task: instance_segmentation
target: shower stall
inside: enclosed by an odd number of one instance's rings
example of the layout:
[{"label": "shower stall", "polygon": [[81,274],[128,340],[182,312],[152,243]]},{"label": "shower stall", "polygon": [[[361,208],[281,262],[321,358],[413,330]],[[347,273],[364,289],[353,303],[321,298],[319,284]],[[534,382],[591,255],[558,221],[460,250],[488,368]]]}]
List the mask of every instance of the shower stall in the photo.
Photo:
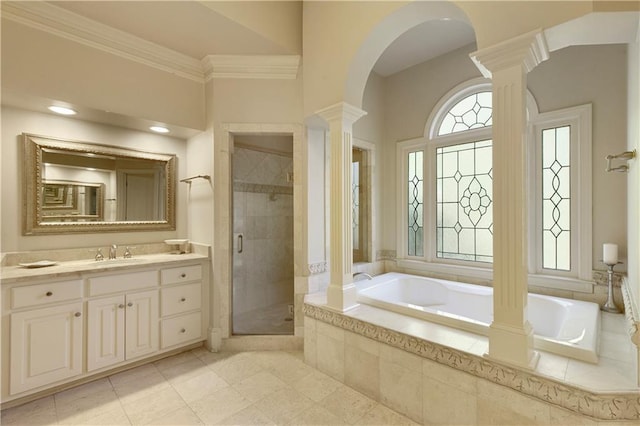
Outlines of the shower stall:
[{"label": "shower stall", "polygon": [[293,242],[293,136],[257,135],[234,135],[233,168],[233,308],[232,313],[233,335],[280,335],[293,334],[294,267]]}]

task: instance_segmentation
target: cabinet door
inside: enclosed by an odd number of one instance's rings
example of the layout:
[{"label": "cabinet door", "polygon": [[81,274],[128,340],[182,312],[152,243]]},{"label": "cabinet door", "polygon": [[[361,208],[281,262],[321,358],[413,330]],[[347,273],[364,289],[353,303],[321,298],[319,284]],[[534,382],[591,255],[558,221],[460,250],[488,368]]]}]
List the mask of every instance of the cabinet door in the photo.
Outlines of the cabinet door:
[{"label": "cabinet door", "polygon": [[82,303],[76,302],[59,306],[32,310],[11,314],[11,324],[10,393],[14,394],[78,375],[82,373],[82,354],[83,332]]},{"label": "cabinet door", "polygon": [[158,290],[152,290],[143,292],[126,294],[126,359],[130,359],[155,352],[159,347],[159,332],[158,323],[159,319],[158,310]]},{"label": "cabinet door", "polygon": [[90,371],[115,364],[124,361],[125,355],[124,335],[125,331],[125,296],[121,295],[103,299],[93,300],[88,301],[87,363],[87,369]]}]

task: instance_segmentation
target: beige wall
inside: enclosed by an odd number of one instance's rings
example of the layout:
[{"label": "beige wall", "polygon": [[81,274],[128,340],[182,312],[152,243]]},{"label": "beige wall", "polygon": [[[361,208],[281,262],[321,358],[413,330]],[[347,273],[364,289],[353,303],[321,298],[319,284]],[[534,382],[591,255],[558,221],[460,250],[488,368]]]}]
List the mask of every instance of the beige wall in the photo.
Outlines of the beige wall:
[{"label": "beige wall", "polygon": [[149,232],[102,233],[71,235],[25,236],[21,234],[23,172],[20,160],[20,135],[25,132],[60,138],[126,147],[151,152],[176,154],[177,158],[177,174],[182,177],[186,169],[186,141],[170,137],[141,132],[41,113],[36,113],[8,107],[2,107],[1,114],[1,191],[2,195],[1,216],[1,245],[0,250],[4,252],[84,247],[105,247],[114,243],[118,245],[155,242],[170,238],[185,237],[187,230],[187,205],[183,183],[177,186],[176,211],[177,231]]},{"label": "beige wall", "polygon": [[[540,111],[544,112],[589,103],[593,105],[593,268],[601,269],[600,259],[602,243],[611,241],[620,244],[621,256],[626,256],[626,183],[623,175],[604,172],[604,157],[608,154],[615,154],[625,150],[627,113],[626,108],[626,47],[619,45],[574,47],[552,53],[550,59],[537,67],[528,75],[529,89],[537,100]],[[442,96],[458,84],[480,75],[467,54],[473,50],[473,46],[468,46],[454,52],[413,67],[385,79],[385,112],[386,136],[384,160],[380,168],[384,170],[383,189],[383,215],[384,219],[382,247],[386,249],[396,248],[396,142],[423,136],[427,119],[434,106]]]},{"label": "beige wall", "polygon": [[455,2],[468,16],[476,33],[476,39],[479,48],[488,47],[521,34],[538,29],[545,29],[584,15],[591,12],[593,8],[592,1],[556,1],[459,1]]},{"label": "beige wall", "polygon": [[196,129],[204,130],[204,85],[118,56],[10,21],[2,20],[2,90],[27,95],[68,102],[85,108],[89,108]]},{"label": "beige wall", "polygon": [[301,77],[294,80],[226,79],[215,79],[207,85],[207,121],[212,123],[214,139],[213,152],[214,200],[213,217],[199,217],[194,220],[212,220],[214,228],[214,278],[212,324],[214,329],[219,329],[222,337],[227,337],[230,331],[231,309],[231,285],[232,281],[231,260],[231,243],[232,219],[230,210],[232,195],[230,187],[231,167],[231,148],[228,144],[225,126],[243,124],[302,124],[302,88]]},{"label": "beige wall", "polygon": [[[613,242],[619,244],[621,259],[627,264],[626,189],[626,178],[622,173],[605,173],[605,157],[609,154],[617,154],[626,150],[627,119],[627,70],[626,47],[622,45],[604,45],[600,46],[576,46],[552,52],[548,61],[542,63],[528,75],[528,85],[538,104],[540,112],[544,112],[589,103],[593,105],[592,127],[593,153],[592,165],[593,187],[593,269],[606,269],[601,262],[603,242]],[[626,265],[621,265],[616,269],[624,270]]]},{"label": "beige wall", "polygon": [[342,101],[346,75],[354,54],[373,27],[387,15],[402,6],[404,2],[337,2],[307,1],[303,4],[303,20],[304,96],[304,112],[305,118],[321,109]]},{"label": "beige wall", "polygon": [[[213,201],[214,181],[212,180],[196,179],[190,184],[180,183],[181,189],[185,192],[188,205],[187,213],[188,217],[188,236],[191,240],[210,245],[214,245],[213,216],[214,199]],[[188,169],[180,176],[184,178],[200,175],[208,175],[213,178],[213,131],[207,131],[199,134],[189,139],[186,145],[186,153]]]},{"label": "beige wall", "polygon": [[359,90],[347,92],[347,85],[364,84],[375,62],[386,46],[405,31],[427,19],[437,19],[442,16],[455,16],[455,20],[470,20],[476,33],[479,48],[487,47],[498,42],[537,28],[543,29],[585,14],[592,11],[592,1],[564,2],[418,2],[389,2],[303,2],[303,52],[305,65],[304,70],[304,112],[306,117],[320,109],[344,100],[360,107],[361,98],[357,99]]},{"label": "beige wall", "polygon": [[300,54],[302,47],[302,29],[301,25],[302,11],[302,1],[283,1],[279,2],[269,1],[254,1],[248,2],[224,1],[202,3],[206,6],[261,35],[285,48],[291,54]]}]

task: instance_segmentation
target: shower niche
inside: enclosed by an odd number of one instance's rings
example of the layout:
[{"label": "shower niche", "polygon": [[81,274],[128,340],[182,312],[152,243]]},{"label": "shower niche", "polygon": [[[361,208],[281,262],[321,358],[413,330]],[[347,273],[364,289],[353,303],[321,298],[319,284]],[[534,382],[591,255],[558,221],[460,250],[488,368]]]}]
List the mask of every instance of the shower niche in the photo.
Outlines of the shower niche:
[{"label": "shower niche", "polygon": [[293,137],[289,135],[234,135],[232,164],[233,184],[233,267],[232,322],[234,335],[286,335],[294,333],[293,309],[294,297],[293,193]]}]

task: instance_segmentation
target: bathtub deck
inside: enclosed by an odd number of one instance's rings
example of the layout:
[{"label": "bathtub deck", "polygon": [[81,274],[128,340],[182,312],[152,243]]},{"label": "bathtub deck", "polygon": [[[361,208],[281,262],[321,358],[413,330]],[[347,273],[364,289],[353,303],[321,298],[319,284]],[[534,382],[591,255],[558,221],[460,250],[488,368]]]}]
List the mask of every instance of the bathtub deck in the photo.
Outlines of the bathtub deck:
[{"label": "bathtub deck", "polygon": [[[540,359],[536,370],[536,374],[577,386],[584,389],[596,392],[639,392],[640,388],[633,378],[635,349],[626,332],[626,323],[623,315],[602,312],[599,345],[599,360],[597,364],[593,364],[539,350]],[[488,338],[483,336],[399,314],[367,305],[362,304],[343,315],[441,345],[476,356],[484,356],[488,351]],[[320,306],[326,306],[326,295],[322,293],[307,295],[305,304]]]}]

